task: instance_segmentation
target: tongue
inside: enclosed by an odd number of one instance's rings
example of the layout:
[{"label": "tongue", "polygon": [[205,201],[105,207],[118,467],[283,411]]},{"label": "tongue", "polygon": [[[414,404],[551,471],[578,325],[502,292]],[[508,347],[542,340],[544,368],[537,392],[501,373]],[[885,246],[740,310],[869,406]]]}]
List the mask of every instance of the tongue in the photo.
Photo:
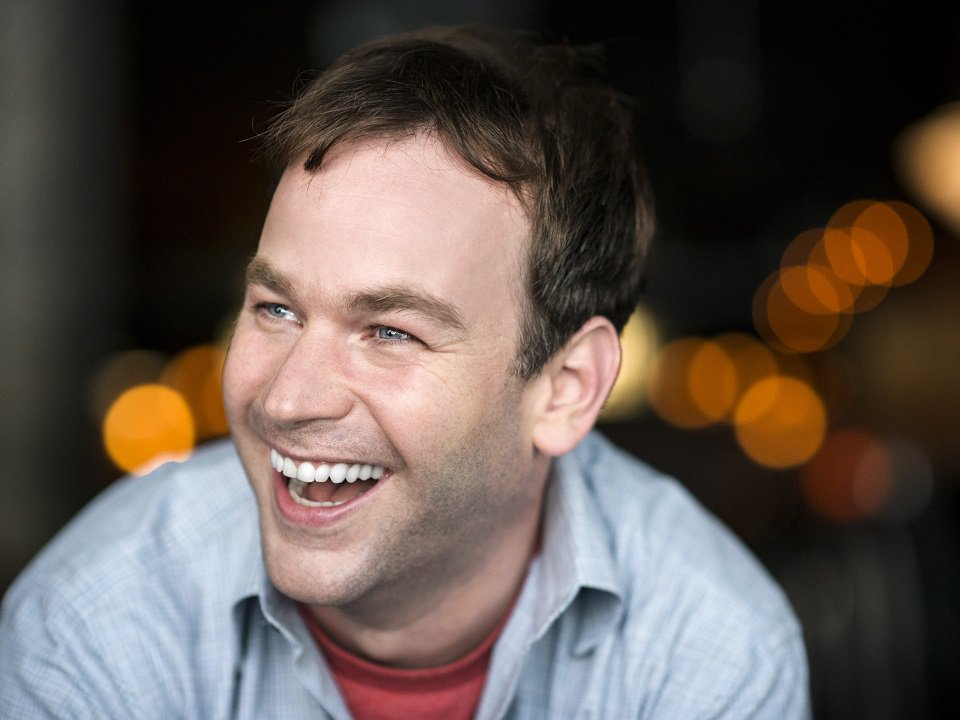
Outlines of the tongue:
[{"label": "tongue", "polygon": [[315,482],[307,484],[303,491],[303,496],[307,499],[314,502],[327,502],[331,501],[342,502],[352,500],[367,491],[377,481],[369,480],[352,483],[335,484],[331,482]]}]

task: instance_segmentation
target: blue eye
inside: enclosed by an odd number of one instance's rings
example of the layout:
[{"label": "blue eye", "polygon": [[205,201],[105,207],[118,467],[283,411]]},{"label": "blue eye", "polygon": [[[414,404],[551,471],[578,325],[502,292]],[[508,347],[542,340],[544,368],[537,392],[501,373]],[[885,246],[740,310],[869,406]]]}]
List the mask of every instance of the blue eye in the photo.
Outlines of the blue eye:
[{"label": "blue eye", "polygon": [[293,318],[293,313],[289,309],[282,305],[278,304],[271,304],[269,308],[269,312],[276,317],[281,318]]},{"label": "blue eye", "polygon": [[376,336],[379,340],[397,342],[413,339],[413,336],[406,332],[398,329],[386,326],[380,326],[376,328]]},{"label": "blue eye", "polygon": [[288,320],[297,321],[296,315],[286,306],[280,303],[266,302],[256,304],[255,309],[265,314],[268,318],[278,320]]}]

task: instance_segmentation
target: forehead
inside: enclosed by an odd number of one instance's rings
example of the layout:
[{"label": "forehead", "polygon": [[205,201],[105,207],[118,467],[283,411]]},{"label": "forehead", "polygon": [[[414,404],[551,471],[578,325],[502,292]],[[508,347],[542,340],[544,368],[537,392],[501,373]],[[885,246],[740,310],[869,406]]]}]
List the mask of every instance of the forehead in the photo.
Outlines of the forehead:
[{"label": "forehead", "polygon": [[520,280],[531,228],[525,212],[509,187],[496,184],[469,168],[431,135],[423,135],[397,140],[375,140],[334,147],[318,172],[308,173],[296,162],[285,172],[275,194],[261,237],[258,255],[292,279],[301,290],[323,293],[348,293],[359,285],[412,286],[452,301],[470,315],[488,302],[502,311],[505,301],[516,307],[522,295]]}]

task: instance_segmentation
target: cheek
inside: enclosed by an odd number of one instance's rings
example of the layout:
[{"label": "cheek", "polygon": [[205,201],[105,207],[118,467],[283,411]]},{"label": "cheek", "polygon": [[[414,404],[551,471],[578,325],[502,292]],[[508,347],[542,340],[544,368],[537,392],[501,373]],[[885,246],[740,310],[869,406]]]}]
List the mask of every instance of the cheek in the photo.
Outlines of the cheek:
[{"label": "cheek", "polygon": [[391,435],[415,437],[431,433],[435,427],[451,420],[454,408],[450,408],[450,398],[439,393],[429,384],[413,382],[409,377],[393,377],[386,380],[378,376],[355,386],[361,402],[384,430]]},{"label": "cheek", "polygon": [[516,423],[515,409],[504,406],[503,376],[488,376],[478,372],[440,374],[423,368],[409,369],[386,376],[368,377],[362,401],[375,421],[408,462],[432,463],[441,457],[478,444],[489,437],[490,427]]},{"label": "cheek", "polygon": [[251,336],[238,330],[232,339],[226,355],[222,377],[222,388],[225,408],[232,423],[238,420],[243,410],[257,395],[267,376],[268,358],[267,354],[257,348]]},{"label": "cheek", "polygon": [[235,337],[229,347],[226,356],[222,373],[222,388],[224,403],[228,414],[232,415],[240,396],[244,385],[242,368],[241,351]]},{"label": "cheek", "polygon": [[458,434],[459,429],[470,422],[471,407],[463,383],[454,381],[427,368],[411,367],[395,368],[390,372],[371,371],[356,374],[351,383],[362,405],[376,424],[408,462],[423,462],[425,454],[432,452],[437,444]]}]

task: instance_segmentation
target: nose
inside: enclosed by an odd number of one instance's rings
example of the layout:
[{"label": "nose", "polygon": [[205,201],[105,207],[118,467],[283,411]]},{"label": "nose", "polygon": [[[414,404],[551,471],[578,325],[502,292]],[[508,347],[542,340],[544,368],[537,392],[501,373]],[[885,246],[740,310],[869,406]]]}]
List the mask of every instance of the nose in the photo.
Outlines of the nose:
[{"label": "nose", "polygon": [[297,425],[319,420],[338,420],[348,415],[356,399],[348,385],[345,363],[349,362],[349,350],[328,335],[302,333],[287,350],[268,385],[263,396],[263,407],[266,414],[275,422],[282,425]]}]

